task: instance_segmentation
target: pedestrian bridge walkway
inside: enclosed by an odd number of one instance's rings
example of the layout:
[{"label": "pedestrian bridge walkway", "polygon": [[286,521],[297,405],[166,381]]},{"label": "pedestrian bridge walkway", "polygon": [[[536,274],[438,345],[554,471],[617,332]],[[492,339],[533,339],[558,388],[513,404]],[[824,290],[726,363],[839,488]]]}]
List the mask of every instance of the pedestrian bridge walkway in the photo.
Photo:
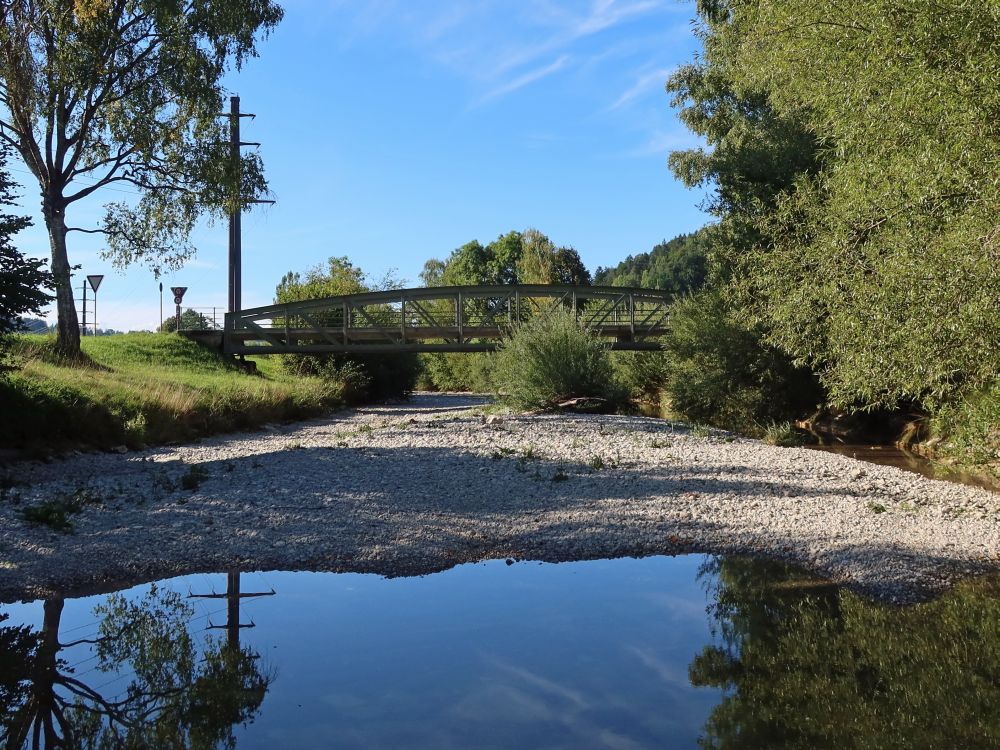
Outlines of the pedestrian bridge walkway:
[{"label": "pedestrian bridge walkway", "polygon": [[673,295],[662,290],[591,286],[539,285],[508,285],[504,286],[461,286],[414,288],[339,296],[242,310],[227,314],[222,335],[224,352],[232,354],[271,354],[343,352],[463,352],[495,350],[498,341],[518,324],[562,309],[574,311],[581,322],[608,341],[611,349],[636,350],[660,348],[655,338],[663,333]]}]

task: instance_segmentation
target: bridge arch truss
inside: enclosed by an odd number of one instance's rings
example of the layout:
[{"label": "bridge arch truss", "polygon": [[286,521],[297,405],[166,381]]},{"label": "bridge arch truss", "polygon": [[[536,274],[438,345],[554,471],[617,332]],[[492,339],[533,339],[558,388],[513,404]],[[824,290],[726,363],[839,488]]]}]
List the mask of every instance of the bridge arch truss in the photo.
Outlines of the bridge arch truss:
[{"label": "bridge arch truss", "polygon": [[491,351],[516,325],[561,309],[573,310],[582,323],[608,341],[611,349],[639,350],[660,348],[655,338],[664,333],[673,294],[659,290],[594,286],[535,285],[506,285],[502,286],[461,286],[414,288],[347,295],[254,308],[226,314],[223,335],[223,350],[232,354],[431,352]]}]

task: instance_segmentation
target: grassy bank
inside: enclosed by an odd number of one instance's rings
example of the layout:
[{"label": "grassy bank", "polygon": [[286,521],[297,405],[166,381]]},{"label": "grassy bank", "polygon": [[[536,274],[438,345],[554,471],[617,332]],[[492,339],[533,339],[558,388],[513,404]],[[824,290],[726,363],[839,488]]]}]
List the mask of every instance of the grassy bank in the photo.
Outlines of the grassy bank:
[{"label": "grassy bank", "polygon": [[214,433],[252,428],[265,423],[314,416],[341,404],[341,385],[318,378],[295,376],[283,372],[276,359],[259,358],[257,374],[249,374],[225,358],[175,334],[133,334],[83,338],[84,361],[68,362],[55,355],[51,340],[43,336],[20,337],[12,350],[17,369],[0,381],[0,412],[3,416],[0,432],[0,447],[39,451],[58,450],[77,445],[103,448],[183,441]]}]

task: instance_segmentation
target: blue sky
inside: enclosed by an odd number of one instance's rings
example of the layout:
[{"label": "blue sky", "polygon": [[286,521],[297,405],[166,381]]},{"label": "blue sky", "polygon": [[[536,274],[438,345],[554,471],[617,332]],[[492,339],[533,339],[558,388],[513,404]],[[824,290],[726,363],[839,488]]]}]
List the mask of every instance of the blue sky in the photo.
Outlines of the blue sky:
[{"label": "blue sky", "polygon": [[[260,57],[227,78],[227,86],[257,118],[243,123],[243,140],[258,141],[277,205],[259,208],[244,217],[244,307],[271,303],[276,282],[288,270],[304,270],[332,255],[345,255],[375,278],[391,270],[415,286],[425,259],[441,257],[471,239],[488,242],[508,230],[536,227],[557,243],[575,247],[590,270],[650,249],[658,241],[699,227],[709,219],[697,208],[702,196],[676,183],[665,163],[670,150],[699,144],[678,121],[662,85],[674,67],[691,60],[699,44],[691,32],[692,2],[659,0],[285,0],[286,19],[260,47]],[[121,330],[151,328],[159,323],[157,282],[144,267],[120,273],[99,257],[100,236],[70,234],[70,260],[83,266],[79,274],[105,273],[99,297],[99,325]],[[186,302],[198,307],[226,305],[226,225],[202,226],[195,236],[199,256],[183,270],[163,276],[164,285],[189,286]],[[96,223],[103,202],[124,197],[108,191],[68,216],[70,224]],[[47,239],[38,225],[20,236],[19,246],[31,255],[47,256]],[[33,185],[25,181],[23,203],[40,224]],[[29,180],[20,164],[10,163],[15,177]]]}]

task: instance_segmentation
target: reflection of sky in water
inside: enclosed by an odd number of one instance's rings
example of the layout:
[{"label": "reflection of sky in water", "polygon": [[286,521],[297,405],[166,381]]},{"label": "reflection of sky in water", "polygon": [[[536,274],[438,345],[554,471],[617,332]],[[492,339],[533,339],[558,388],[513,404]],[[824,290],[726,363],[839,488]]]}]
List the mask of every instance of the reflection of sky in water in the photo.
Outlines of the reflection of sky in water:
[{"label": "reflection of sky in water", "polygon": [[[703,556],[552,564],[494,562],[463,566],[428,577],[390,579],[354,574],[290,573],[242,574],[243,592],[275,589],[278,596],[242,600],[242,620],[257,625],[241,631],[241,642],[262,654],[262,664],[276,674],[253,725],[237,731],[240,749],[285,747],[582,748],[693,747],[719,691],[690,688],[686,672],[695,654],[711,641],[706,596],[695,576]],[[100,598],[67,600],[60,633],[63,643],[93,633],[92,607]],[[164,583],[181,592],[226,591],[226,575],[195,575]],[[225,622],[225,600],[190,600],[197,611],[195,629]],[[41,605],[0,606],[12,619],[40,626]],[[60,656],[80,659],[82,672],[89,653],[75,649]],[[113,691],[115,675],[101,675],[101,681]]]}]

